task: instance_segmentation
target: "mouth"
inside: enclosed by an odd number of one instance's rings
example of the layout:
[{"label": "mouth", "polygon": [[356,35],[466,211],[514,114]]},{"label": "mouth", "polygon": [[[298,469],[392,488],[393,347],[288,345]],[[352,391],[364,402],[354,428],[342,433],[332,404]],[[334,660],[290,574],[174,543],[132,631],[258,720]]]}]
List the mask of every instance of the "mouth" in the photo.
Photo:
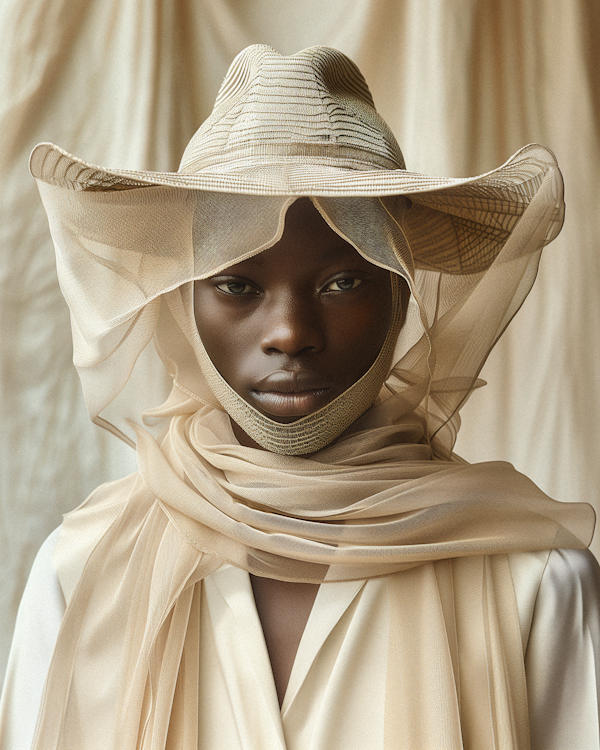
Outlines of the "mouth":
[{"label": "mouth", "polygon": [[308,371],[293,371],[281,370],[272,373],[258,382],[251,392],[253,399],[258,407],[267,415],[278,418],[299,418],[313,413],[321,408],[330,401],[333,390],[332,384],[326,381],[323,377]]}]

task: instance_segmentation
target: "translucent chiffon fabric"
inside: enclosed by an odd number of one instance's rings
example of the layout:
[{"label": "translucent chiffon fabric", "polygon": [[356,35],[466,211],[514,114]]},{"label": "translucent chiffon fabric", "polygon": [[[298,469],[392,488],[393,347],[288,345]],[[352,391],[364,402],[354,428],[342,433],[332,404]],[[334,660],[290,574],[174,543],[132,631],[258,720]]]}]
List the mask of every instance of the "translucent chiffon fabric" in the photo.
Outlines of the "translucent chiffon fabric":
[{"label": "translucent chiffon fabric", "polygon": [[[200,691],[198,748],[205,750],[355,750],[384,750],[387,658],[390,633],[390,595],[404,573],[374,579],[331,584],[320,588],[296,657],[283,703],[279,706],[265,642],[246,572],[224,565],[202,582],[200,596]],[[600,630],[600,570],[586,550],[558,550],[508,555],[526,653],[526,673],[532,749],[599,748],[598,695],[600,668],[594,656]],[[46,541],[35,563],[20,610],[3,700],[8,721],[0,724],[0,748],[31,748],[47,668],[66,607],[51,560],[59,529]],[[405,692],[401,683],[395,690],[387,690],[388,701],[401,701]],[[428,686],[426,698],[431,706],[438,705],[437,685]]]},{"label": "translucent chiffon fabric", "polygon": [[[563,214],[561,177],[552,154],[541,146],[527,146],[498,170],[467,180],[432,179],[373,161],[371,170],[339,168],[338,150],[307,168],[306,157],[296,153],[278,170],[274,158],[261,172],[260,149],[238,178],[252,181],[254,193],[209,190],[214,172],[117,179],[47,144],[35,150],[32,161],[56,246],[60,284],[71,310],[75,359],[92,419],[137,445],[139,472],[126,480],[101,487],[83,506],[65,519],[54,560],[68,605],[47,680],[35,746],[40,748],[195,748],[198,705],[199,582],[225,561],[259,575],[295,581],[323,582],[365,579],[405,571],[393,610],[388,671],[391,692],[399,677],[412,688],[386,717],[388,747],[439,746],[441,721],[447,748],[528,748],[528,726],[522,643],[506,552],[589,545],[594,515],[587,505],[554,503],[524,477],[505,464],[465,465],[451,456],[460,408],[476,385],[480,367],[533,284],[541,249],[559,232]],[[375,404],[342,438],[310,457],[280,455],[238,446],[226,415],[201,374],[203,350],[193,318],[193,283],[272,246],[282,234],[286,210],[298,195],[309,195],[325,220],[371,262],[405,278],[412,292],[407,319],[397,342],[392,368]],[[141,357],[151,357],[171,375],[173,388],[165,404],[142,403],[136,365]],[[441,686],[445,701],[424,713],[422,698],[432,681]]]},{"label": "translucent chiffon fabric", "polygon": [[[285,215],[297,187],[292,179],[276,188],[285,194],[259,196],[222,193],[160,185],[98,190],[96,174],[57,152],[56,147],[40,146],[33,152],[32,163],[56,247],[59,281],[71,311],[75,362],[92,419],[132,443],[136,437],[130,421],[140,422],[143,410],[158,405],[140,401],[144,389],[135,369],[140,356],[155,358],[154,344],[177,389],[202,403],[220,406],[197,366],[204,354],[191,312],[191,281],[208,277],[273,245],[281,237]],[[437,455],[449,457],[458,426],[457,411],[470,394],[487,355],[523,301],[534,280],[542,247],[557,235],[563,220],[562,181],[552,153],[534,144],[519,151],[504,166],[482,177],[460,180],[428,178],[398,170],[384,170],[402,184],[399,197],[356,197],[356,187],[312,200],[329,224],[370,261],[404,277],[413,291],[408,316],[397,345],[390,376],[381,395],[396,418],[417,408],[428,422],[427,433]],[[413,205],[405,211],[405,196]],[[147,427],[155,417],[146,416]]]},{"label": "translucent chiffon fabric", "polygon": [[[204,697],[199,694],[200,582],[225,560],[259,575],[314,581],[358,579],[406,571],[395,583],[388,660],[389,710],[386,714],[387,747],[413,748],[418,737],[425,747],[528,748],[528,719],[522,642],[506,552],[554,547],[584,547],[590,540],[593,523],[589,506],[556,504],[507,464],[470,465],[430,460],[427,446],[420,443],[421,427],[414,423],[357,432],[310,458],[281,456],[236,445],[227,416],[212,408],[174,418],[162,447],[141,430],[138,451],[141,473],[98,489],[83,507],[66,517],[53,560],[68,604],[48,675],[35,748],[101,747],[128,748],[196,748],[197,711]],[[433,684],[445,700],[434,705],[428,697]],[[407,693],[398,695],[397,685],[411,686]]]},{"label": "translucent chiffon fabric", "polygon": [[[585,547],[591,539],[594,515],[588,506],[555,503],[506,465],[469,466],[448,460],[457,424],[456,410],[472,390],[486,354],[520,305],[534,278],[540,249],[560,226],[560,180],[547,151],[535,146],[528,151],[522,214],[497,256],[487,269],[462,275],[417,268],[393,236],[403,238],[377,199],[313,199],[330,223],[372,261],[404,275],[414,292],[408,319],[397,346],[395,363],[377,404],[356,423],[351,434],[310,458],[281,456],[236,445],[226,416],[204,381],[198,364],[200,344],[192,315],[193,279],[208,275],[277,241],[291,198],[204,194],[158,186],[110,192],[75,192],[40,183],[58,253],[61,284],[72,311],[75,358],[92,415],[136,432],[140,473],[123,483],[100,488],[86,505],[66,518],[54,561],[69,604],[48,677],[35,748],[95,747],[100,736],[104,748],[193,747],[198,701],[198,615],[196,583],[226,561],[257,574],[301,581],[356,580],[417,567],[398,596],[389,671],[392,686],[396,669],[414,681],[414,703],[406,704],[406,716],[422,716],[419,698],[430,679],[443,680],[448,701],[441,711],[453,719],[448,747],[460,747],[461,737],[474,736],[472,747],[527,747],[528,737],[522,646],[505,552],[560,547]],[[139,405],[127,389],[142,390],[135,380],[135,361],[153,342],[175,385],[166,403],[141,415],[120,408]],[[420,654],[435,654],[436,676],[404,659],[406,638]],[[401,737],[403,721],[394,711],[388,716],[390,747]],[[480,650],[459,667],[458,642]],[[438,723],[419,720],[413,730],[425,737]],[[424,628],[404,616],[408,609],[433,626]],[[484,687],[494,708],[491,714],[479,699]],[[443,561],[459,558],[465,562],[448,567]]]}]

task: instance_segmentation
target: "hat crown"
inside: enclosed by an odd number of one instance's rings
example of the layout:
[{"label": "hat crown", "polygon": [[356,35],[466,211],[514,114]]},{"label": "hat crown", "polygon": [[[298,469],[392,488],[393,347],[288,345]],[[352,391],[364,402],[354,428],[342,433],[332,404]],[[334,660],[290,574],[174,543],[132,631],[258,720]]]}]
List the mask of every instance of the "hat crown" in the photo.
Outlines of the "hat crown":
[{"label": "hat crown", "polygon": [[248,159],[273,158],[297,160],[309,157],[345,169],[405,169],[402,153],[388,126],[376,111],[367,83],[356,65],[343,53],[329,47],[313,47],[290,56],[284,56],[266,45],[254,45],[242,51],[233,61],[220,89],[212,113],[192,138],[183,155],[179,172],[191,174],[213,168],[233,170],[246,164]]}]

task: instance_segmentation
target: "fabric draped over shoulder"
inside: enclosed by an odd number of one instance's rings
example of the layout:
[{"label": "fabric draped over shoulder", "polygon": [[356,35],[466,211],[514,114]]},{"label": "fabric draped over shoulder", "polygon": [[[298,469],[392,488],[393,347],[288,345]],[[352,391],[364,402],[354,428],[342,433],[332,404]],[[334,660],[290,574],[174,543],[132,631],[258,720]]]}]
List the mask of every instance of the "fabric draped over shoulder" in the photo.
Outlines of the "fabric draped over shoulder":
[{"label": "fabric draped over shoulder", "polygon": [[[67,595],[68,608],[49,673],[35,749],[90,747],[102,736],[104,748],[194,747],[198,697],[199,588],[201,580],[225,560],[258,575],[317,582],[366,578],[406,570],[393,621],[388,670],[390,705],[386,712],[388,746],[411,748],[417,735],[433,747],[460,748],[528,748],[523,652],[506,554],[513,551],[588,546],[594,519],[589,506],[556,504],[506,464],[466,466],[451,456],[460,408],[475,386],[482,363],[531,288],[542,248],[559,231],[562,220],[562,182],[551,153],[531,145],[497,171],[476,180],[424,184],[405,173],[407,192],[397,197],[311,196],[324,219],[368,260],[405,278],[411,290],[411,301],[388,378],[374,406],[353,425],[352,432],[310,458],[282,456],[237,446],[227,417],[201,373],[202,348],[193,317],[193,283],[275,244],[295,195],[251,196],[159,185],[110,190],[73,190],[56,180],[38,181],[56,246],[60,281],[72,315],[75,359],[92,419],[137,446],[140,475],[100,490],[84,507],[67,517],[56,551],[56,565]],[[146,356],[165,369],[172,391],[164,403],[140,400],[139,362]],[[437,674],[406,663],[404,644],[421,654],[436,653]],[[431,227],[429,259],[412,251],[420,243],[419,222]],[[423,711],[419,697],[435,680],[437,693],[431,711]],[[402,684],[416,697],[401,712],[393,699]],[[105,686],[97,700],[83,699],[90,684]],[[452,243],[462,252],[444,256]]]},{"label": "fabric draped over shoulder", "polygon": [[[461,408],[477,384],[482,363],[532,288],[542,248],[560,232],[564,214],[562,179],[552,152],[539,145],[526,146],[498,169],[474,178],[438,178],[407,172],[396,141],[373,107],[366,83],[353,62],[335,50],[315,47],[286,58],[268,47],[256,46],[242,52],[232,65],[212,114],[190,142],[178,173],[133,172],[93,166],[48,143],[37,146],[30,157],[56,246],[59,281],[71,312],[75,358],[91,419],[137,447],[139,474],[98,490],[83,507],[66,517],[54,561],[69,604],[48,676],[34,750],[72,750],[76,747],[128,750],[197,747],[199,602],[201,581],[224,561],[264,577],[320,583],[371,578],[401,571],[391,621],[385,737],[388,748],[438,747],[477,750],[529,748],[522,644],[507,553],[589,545],[595,519],[589,505],[555,503],[507,464],[466,465],[452,454]],[[308,458],[242,448],[234,438],[229,419],[202,373],[203,348],[193,315],[193,283],[272,247],[282,236],[287,208],[299,197],[309,197],[326,222],[368,261],[403,278],[412,295],[389,373],[374,404],[338,439]],[[163,369],[171,394],[146,395],[139,370],[143,358]]]},{"label": "fabric draped over shoulder", "polygon": [[[589,505],[564,505],[551,500],[506,463],[473,465],[430,460],[428,447],[419,442],[423,427],[413,420],[398,426],[357,431],[311,458],[280,456],[234,444],[227,416],[212,408],[186,415],[184,403],[161,447],[142,429],[138,441],[140,474],[100,488],[83,507],[66,517],[54,558],[68,605],[46,686],[36,748],[94,747],[99,736],[105,748],[194,747],[198,696],[199,581],[225,561],[260,575],[315,582],[364,578],[405,570],[392,621],[388,674],[391,696],[399,697],[393,685],[410,685],[419,692],[431,682],[434,665],[436,690],[446,703],[444,710],[420,711],[409,701],[404,708],[389,698],[389,747],[413,747],[414,737],[429,738],[432,746],[459,747],[492,748],[501,737],[505,747],[527,748],[527,719],[522,644],[506,553],[523,549],[587,546],[594,523]],[[427,671],[406,655],[407,638],[411,654],[435,655]],[[103,685],[98,700],[81,701],[88,684]],[[489,723],[489,703],[481,700],[482,690],[488,695],[494,717]],[[442,723],[449,735],[439,744]]]}]

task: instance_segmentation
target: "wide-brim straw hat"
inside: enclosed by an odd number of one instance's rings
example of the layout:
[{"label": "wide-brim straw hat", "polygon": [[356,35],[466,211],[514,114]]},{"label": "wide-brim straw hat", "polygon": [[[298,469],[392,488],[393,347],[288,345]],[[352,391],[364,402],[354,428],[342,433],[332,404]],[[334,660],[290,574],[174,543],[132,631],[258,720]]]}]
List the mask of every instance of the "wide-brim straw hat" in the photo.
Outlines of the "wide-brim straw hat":
[{"label": "wide-brim straw hat", "polygon": [[266,45],[254,45],[241,52],[232,64],[220,90],[212,113],[189,142],[177,173],[110,169],[87,163],[51,143],[39,144],[31,153],[30,168],[33,176],[47,183],[78,191],[123,189],[154,185],[203,191],[266,196],[364,197],[409,196],[413,207],[406,213],[404,228],[416,267],[461,274],[487,269],[549,170],[557,168],[553,153],[538,144],[527,145],[496,170],[471,178],[434,177],[406,170],[403,155],[391,131],[375,109],[368,86],[356,65],[340,51],[324,47],[310,48],[286,57]]},{"label": "wide-brim straw hat", "polygon": [[394,394],[395,414],[417,409],[427,416],[427,433],[440,441],[444,429],[444,453],[450,451],[459,422],[454,417],[475,386],[483,362],[532,287],[541,249],[559,233],[563,220],[562,179],[552,152],[540,145],[527,145],[496,170],[471,178],[434,177],[407,171],[400,148],[385,122],[376,112],[367,84],[355,64],[338,50],[315,46],[288,57],[260,44],[246,49],[233,61],[220,90],[212,113],[189,142],[177,173],[108,169],[87,163],[52,144],[40,144],[32,151],[31,164],[48,215],[57,255],[58,277],[72,315],[74,356],[92,419],[132,443],[135,438],[129,426],[158,401],[136,403],[149,388],[139,362],[154,343],[176,389],[197,402],[218,405],[198,366],[198,334],[193,320],[191,282],[214,274],[272,245],[281,234],[286,210],[296,197],[309,196],[327,222],[368,260],[406,278],[413,294],[381,399]]}]

